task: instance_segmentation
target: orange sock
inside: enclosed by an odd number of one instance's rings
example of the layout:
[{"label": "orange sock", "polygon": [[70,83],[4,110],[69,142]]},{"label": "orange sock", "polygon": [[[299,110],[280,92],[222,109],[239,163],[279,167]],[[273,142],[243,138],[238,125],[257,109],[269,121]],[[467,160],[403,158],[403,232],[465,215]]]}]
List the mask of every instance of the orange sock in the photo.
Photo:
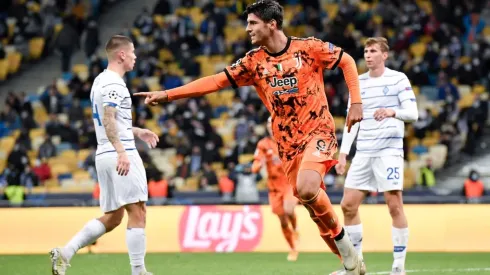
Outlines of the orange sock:
[{"label": "orange sock", "polygon": [[293,214],[288,216],[290,222],[293,229],[294,230],[298,229],[297,228],[297,224],[296,215],[293,211]]},{"label": "orange sock", "polygon": [[334,238],[342,231],[342,227],[339,222],[337,216],[334,211],[331,203],[327,195],[323,190],[319,189],[318,193],[309,201],[304,201],[304,203],[307,203],[313,210],[317,218],[328,228],[330,236]]},{"label": "orange sock", "polygon": [[295,250],[295,245],[293,236],[293,232],[291,228],[289,227],[283,227],[282,229],[284,236],[287,241],[289,245],[292,250]]},{"label": "orange sock", "polygon": [[324,241],[329,247],[331,251],[335,254],[341,259],[342,259],[339,251],[334,240],[329,234],[329,229],[320,221],[318,217],[311,217],[312,219],[317,225],[320,232],[320,235]]}]

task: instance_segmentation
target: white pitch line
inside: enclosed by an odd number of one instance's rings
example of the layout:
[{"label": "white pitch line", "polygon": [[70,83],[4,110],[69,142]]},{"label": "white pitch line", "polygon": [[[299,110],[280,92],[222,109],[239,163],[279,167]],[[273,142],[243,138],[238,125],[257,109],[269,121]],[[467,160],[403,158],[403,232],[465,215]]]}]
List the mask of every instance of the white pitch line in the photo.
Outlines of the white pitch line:
[{"label": "white pitch line", "polygon": [[[486,268],[473,268],[445,269],[428,269],[410,270],[406,270],[406,273],[420,273],[425,272],[444,273],[448,273],[469,272],[477,272],[486,271],[490,272],[490,267]],[[381,275],[388,274],[392,273],[388,271],[386,272],[368,272],[367,275]]]}]

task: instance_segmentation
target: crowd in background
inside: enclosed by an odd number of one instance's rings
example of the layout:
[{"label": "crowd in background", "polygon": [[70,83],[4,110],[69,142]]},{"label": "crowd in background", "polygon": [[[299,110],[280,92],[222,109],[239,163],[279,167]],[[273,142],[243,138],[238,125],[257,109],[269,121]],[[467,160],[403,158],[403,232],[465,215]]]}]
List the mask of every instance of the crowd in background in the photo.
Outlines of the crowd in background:
[{"label": "crowd in background", "polygon": [[[450,152],[473,154],[477,143],[481,141],[485,124],[488,119],[488,92],[490,88],[490,41],[483,36],[483,29],[487,25],[480,15],[486,1],[433,1],[432,14],[428,13],[413,1],[381,0],[375,9],[364,9],[353,1],[340,1],[337,16],[330,19],[318,1],[278,1],[286,4],[299,2],[303,10],[293,16],[290,26],[306,26],[306,34],[337,44],[359,61],[363,58],[362,37],[383,36],[388,38],[391,49],[387,66],[406,73],[412,84],[421,88],[421,93],[434,90],[432,99],[445,102],[437,113],[430,108],[420,108],[420,120],[413,124],[416,137],[422,139],[431,131],[441,131],[441,143],[447,146]],[[69,8],[68,1],[49,1],[40,11],[45,19],[40,21],[40,15],[14,4],[6,8],[0,5],[0,38],[2,38],[2,14],[6,13],[28,23],[18,27],[19,35],[49,34],[57,19],[72,27],[58,45],[64,56],[72,54],[80,45],[79,34],[85,30],[91,33],[84,42],[90,76],[84,81],[74,73],[69,82],[69,94],[61,95],[54,80],[39,98],[49,115],[49,120],[44,126],[37,123],[28,97],[24,93],[10,92],[4,109],[0,114],[0,120],[11,128],[22,130],[15,147],[8,157],[9,181],[17,181],[24,185],[39,185],[47,176],[45,160],[57,154],[57,146],[53,145],[51,137],[58,136],[73,149],[95,148],[96,142],[92,117],[84,115],[83,107],[88,105],[92,81],[106,66],[105,57],[94,55],[100,44],[95,21],[82,20],[74,14],[61,18],[61,14]],[[221,162],[230,172],[229,179],[235,181],[239,155],[254,153],[256,144],[261,137],[253,130],[256,125],[263,125],[270,116],[251,86],[236,89],[232,107],[213,108],[205,97],[182,100],[165,104],[160,113],[155,114],[137,98],[132,98],[135,112],[135,126],[143,127],[148,120],[156,119],[162,131],[158,148],[176,148],[179,156],[175,175],[184,179],[203,171],[202,189],[208,185],[217,185],[220,180],[210,167],[210,163]],[[197,25],[189,15],[177,14],[168,0],[160,0],[154,8],[145,7],[130,27],[120,32],[133,38],[138,57],[134,71],[126,76],[128,87],[131,92],[150,91],[144,81],[134,82],[135,78],[157,76],[161,88],[168,89],[184,85],[184,77],[172,73],[159,60],[159,49],[166,48],[173,54],[185,76],[195,78],[201,75],[201,68],[195,57],[202,55],[232,55],[235,61],[253,47],[247,38],[237,40],[229,48],[225,31],[228,16],[233,13],[239,14],[247,0],[218,7],[211,1],[201,7],[205,19]],[[341,70],[325,72],[325,88],[331,112],[334,116],[345,116],[348,95]],[[233,133],[237,144],[232,147],[225,143],[209,121],[225,112],[239,121]],[[29,130],[38,127],[46,127],[46,140],[39,149],[37,166],[33,167],[27,162],[27,151],[31,149]],[[486,91],[475,98],[473,105],[463,110],[456,103],[461,97],[458,85],[476,85],[483,85]],[[157,169],[144,146],[140,146],[140,152],[145,163],[150,181],[166,180],[166,176]],[[416,57],[411,50],[412,45],[428,37],[426,50],[422,57]],[[170,17],[163,25],[154,22],[154,14]],[[92,154],[84,164],[87,168],[94,167]],[[180,7],[192,7],[193,1],[181,1]],[[69,71],[70,63],[65,61],[63,71]],[[37,22],[32,30],[28,27],[30,20]],[[460,139],[462,131],[467,135],[464,142]],[[340,129],[337,133],[340,143],[343,135]],[[428,149],[421,146],[414,149],[422,152]],[[411,149],[406,143],[406,157]],[[238,17],[238,22],[244,23],[243,18]],[[138,29],[138,37],[132,30]],[[222,147],[226,153],[219,153]],[[15,39],[8,43],[17,43]]]}]

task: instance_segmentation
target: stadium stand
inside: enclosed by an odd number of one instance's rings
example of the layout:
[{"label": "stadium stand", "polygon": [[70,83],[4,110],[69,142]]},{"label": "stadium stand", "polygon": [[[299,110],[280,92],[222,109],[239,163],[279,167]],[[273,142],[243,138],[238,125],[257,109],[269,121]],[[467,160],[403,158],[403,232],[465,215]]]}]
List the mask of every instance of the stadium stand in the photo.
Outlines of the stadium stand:
[{"label": "stadium stand", "polygon": [[[367,70],[362,60],[364,39],[371,36],[386,36],[391,44],[389,67],[405,72],[411,81],[418,100],[420,120],[406,127],[405,147],[405,174],[406,202],[442,202],[450,198],[436,196],[437,181],[431,177],[459,160],[463,154],[471,156],[483,152],[488,125],[488,107],[490,60],[490,27],[483,19],[481,11],[488,15],[489,6],[476,6],[478,1],[446,4],[418,1],[326,1],[325,5],[317,1],[285,1],[285,33],[294,36],[314,36],[341,46],[357,60],[360,73]],[[266,132],[264,124],[269,114],[251,87],[243,87],[236,90],[228,89],[200,98],[179,101],[153,107],[145,106],[140,98],[132,98],[134,106],[133,115],[137,126],[149,128],[161,137],[157,150],[148,150],[144,144],[137,144],[147,170],[151,194],[155,194],[155,203],[216,203],[216,199],[230,200],[230,192],[244,176],[249,176],[248,169],[257,142]],[[89,97],[92,80],[107,65],[104,56],[71,67],[71,78],[62,77],[40,88],[38,96],[30,97],[13,93],[8,96],[6,107],[0,115],[0,169],[3,173],[0,186],[21,185],[26,191],[25,205],[80,204],[92,203],[97,189],[94,159],[95,138]],[[175,10],[168,0],[159,0],[152,12],[144,8],[129,30],[121,33],[131,37],[135,42],[138,58],[135,70],[127,75],[128,86],[131,92],[167,89],[180,86],[198,77],[216,73],[251,49],[240,14],[248,1],[217,1],[200,6],[179,5]],[[325,72],[325,86],[331,111],[335,118],[338,138],[341,142],[348,96],[341,70]],[[343,179],[332,172],[324,179],[335,202],[340,198]],[[266,191],[265,181],[259,177],[256,184],[265,200]],[[452,198],[453,202],[463,200],[459,195]]]},{"label": "stadium stand", "polygon": [[63,52],[64,37],[69,30],[73,30],[78,38],[88,26],[88,22],[93,19],[98,17],[100,13],[116,1],[93,1],[85,0],[81,1],[27,0],[5,0],[0,5],[0,83],[5,81],[18,73],[19,70],[28,68],[28,65],[39,61],[57,49]]}]

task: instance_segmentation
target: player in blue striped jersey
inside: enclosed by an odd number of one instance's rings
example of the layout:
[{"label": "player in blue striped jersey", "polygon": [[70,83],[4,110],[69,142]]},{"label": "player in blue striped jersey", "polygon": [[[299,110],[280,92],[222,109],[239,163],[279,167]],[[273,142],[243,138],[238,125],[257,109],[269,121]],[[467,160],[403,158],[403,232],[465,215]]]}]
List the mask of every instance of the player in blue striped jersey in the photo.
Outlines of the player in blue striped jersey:
[{"label": "player in blue striped jersey", "polygon": [[135,138],[139,138],[145,142],[152,148],[156,147],[158,136],[149,130],[137,128],[132,126],[131,98],[130,93],[123,79],[124,74],[133,69],[136,57],[133,43],[128,37],[116,35],[107,42],[106,49],[109,63],[107,69],[97,76],[92,86],[91,97],[94,124],[98,144],[95,158],[98,180],[101,189],[100,206],[105,215],[90,221],[63,247],[55,248],[50,252],[52,264],[52,275],[65,275],[70,261],[78,250],[92,243],[104,234],[109,232],[121,224],[126,209],[128,216],[128,221],[126,233],[126,241],[128,248],[132,275],[152,275],[145,269],[146,237],[145,233],[146,215],[146,208],[145,203],[148,199],[147,179],[144,164],[136,149]]},{"label": "player in blue striped jersey", "polygon": [[[361,94],[363,105],[363,121],[353,126],[350,133],[344,130],[339,158],[339,162],[336,166],[337,174],[344,174],[346,169],[346,158],[357,135],[356,152],[346,178],[345,183],[344,196],[341,204],[347,231],[360,256],[362,257],[362,249],[363,229],[358,209],[368,192],[383,192],[393,221],[392,226],[392,235],[394,247],[394,259],[391,275],[400,275],[405,274],[405,262],[408,239],[408,226],[406,217],[404,213],[402,196],[404,173],[404,158],[403,143],[405,122],[412,122],[418,119],[417,103],[410,82],[405,74],[385,67],[385,62],[388,56],[389,47],[384,37],[369,38],[365,43],[364,56],[369,71],[359,76]],[[345,274],[341,270],[331,274]]]}]

